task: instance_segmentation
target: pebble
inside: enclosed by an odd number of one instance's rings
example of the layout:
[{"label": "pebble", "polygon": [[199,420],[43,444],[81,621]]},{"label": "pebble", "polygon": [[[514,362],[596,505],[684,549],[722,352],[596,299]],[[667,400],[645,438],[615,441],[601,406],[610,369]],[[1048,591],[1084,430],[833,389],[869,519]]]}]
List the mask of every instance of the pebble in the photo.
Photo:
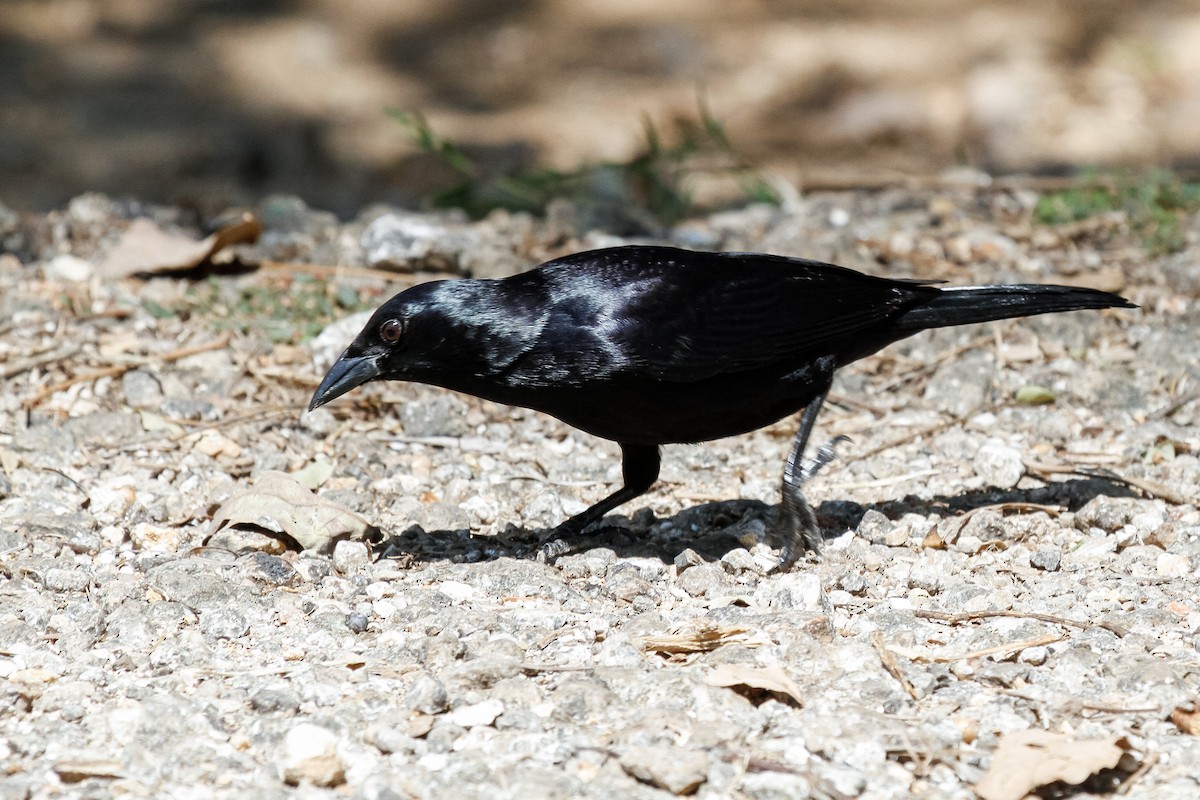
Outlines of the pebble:
[{"label": "pebble", "polygon": [[504,710],[504,704],[497,700],[487,700],[482,702],[458,707],[449,712],[448,718],[456,724],[466,728],[478,726],[491,726]]},{"label": "pebble", "polygon": [[444,712],[448,707],[448,694],[444,684],[427,673],[421,673],[410,686],[405,695],[405,705],[408,709],[428,715],[435,715]]},{"label": "pebble", "polygon": [[1040,548],[1031,554],[1030,559],[1030,564],[1035,567],[1044,571],[1053,572],[1059,570],[1061,562],[1061,551],[1055,548]]},{"label": "pebble", "polygon": [[136,409],[151,409],[159,407],[163,403],[164,397],[162,387],[157,379],[148,371],[137,369],[126,372],[121,379],[122,392],[127,406]]},{"label": "pebble", "polygon": [[305,782],[320,787],[332,788],[343,784],[346,778],[345,767],[337,751],[338,737],[327,728],[311,723],[299,723],[288,730],[284,738],[279,762],[283,779],[287,784],[295,786]]},{"label": "pebble", "polygon": [[691,596],[698,597],[708,594],[726,585],[726,573],[720,564],[703,564],[685,570],[678,578],[677,585]]},{"label": "pebble", "polygon": [[374,268],[446,270],[455,271],[458,267],[460,255],[475,238],[459,225],[451,225],[425,214],[389,213],[380,216],[369,224],[362,234],[361,243],[368,265]]},{"label": "pebble", "polygon": [[343,540],[335,543],[332,556],[332,566],[336,571],[345,575],[367,568],[370,562],[370,554],[367,545],[360,541]]},{"label": "pebble", "polygon": [[1156,559],[1155,566],[1157,574],[1161,577],[1170,578],[1182,578],[1191,575],[1194,569],[1192,561],[1188,556],[1178,553],[1162,553]]},{"label": "pebble", "polygon": [[856,534],[872,544],[884,544],[889,534],[896,528],[896,524],[885,515],[877,510],[869,509],[862,517],[856,530]]},{"label": "pebble", "polygon": [[44,270],[46,279],[70,282],[84,282],[90,280],[94,274],[96,268],[89,262],[69,254],[61,254],[51,259],[45,266]]},{"label": "pebble", "polygon": [[973,462],[976,472],[984,481],[986,485],[1004,489],[1014,488],[1024,475],[1025,467],[1019,450],[997,439],[990,439],[980,447]]},{"label": "pebble", "polygon": [[215,608],[201,614],[200,621],[201,629],[206,635],[216,639],[239,639],[249,631],[249,623],[247,617],[238,610],[230,608]]},{"label": "pebble", "polygon": [[633,749],[620,755],[620,763],[625,772],[638,780],[668,791],[676,795],[686,795],[694,793],[707,779],[709,767],[709,757],[704,751],[665,746],[654,746]]}]

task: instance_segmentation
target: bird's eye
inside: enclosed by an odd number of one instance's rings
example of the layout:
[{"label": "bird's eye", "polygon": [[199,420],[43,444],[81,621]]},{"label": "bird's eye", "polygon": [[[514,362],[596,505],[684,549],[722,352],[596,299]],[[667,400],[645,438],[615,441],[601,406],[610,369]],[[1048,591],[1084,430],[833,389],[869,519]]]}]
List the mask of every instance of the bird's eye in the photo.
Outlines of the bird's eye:
[{"label": "bird's eye", "polygon": [[397,319],[389,319],[382,323],[379,330],[379,334],[383,341],[389,344],[394,344],[401,338],[402,330],[401,322]]}]

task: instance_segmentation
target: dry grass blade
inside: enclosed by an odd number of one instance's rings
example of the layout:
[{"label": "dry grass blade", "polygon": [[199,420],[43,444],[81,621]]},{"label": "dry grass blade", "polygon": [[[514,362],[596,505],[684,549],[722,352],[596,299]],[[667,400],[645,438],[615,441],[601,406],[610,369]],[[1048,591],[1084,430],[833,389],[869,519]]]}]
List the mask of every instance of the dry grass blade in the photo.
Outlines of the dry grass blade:
[{"label": "dry grass blade", "polygon": [[1073,475],[1091,478],[1098,478],[1124,484],[1137,489],[1149,497],[1161,499],[1175,505],[1188,505],[1191,499],[1162,484],[1148,479],[1121,475],[1108,468],[1099,466],[1083,466],[1037,462],[1026,462],[1026,471],[1044,480],[1052,475]]},{"label": "dry grass blade", "polygon": [[346,278],[374,278],[407,286],[412,285],[415,281],[413,276],[386,270],[358,267],[290,262],[281,262],[265,260],[258,265],[262,269],[268,271],[305,274],[317,278],[327,279]]},{"label": "dry grass blade", "polygon": [[24,372],[67,360],[80,351],[78,346],[70,346],[52,352],[36,354],[9,362],[0,367],[0,380],[8,379]]},{"label": "dry grass blade", "polygon": [[919,698],[914,686],[904,675],[895,659],[895,655],[886,646],[881,632],[876,631],[872,638],[872,644],[879,655],[882,666],[901,686],[910,697],[915,700]]},{"label": "dry grass blade", "polygon": [[1127,635],[1127,630],[1111,623],[1080,621],[1040,613],[1004,610],[985,610],[957,613],[951,613],[920,609],[913,612],[917,618],[936,620],[955,624],[982,619],[1000,617],[1030,619],[1068,627],[1083,629],[1098,627],[1106,629],[1120,637]]},{"label": "dry grass blade", "polygon": [[[82,383],[90,383],[108,377],[118,377],[139,366],[139,363],[118,364],[81,374],[40,389],[34,396],[22,401],[26,408],[36,407],[53,395]],[[228,332],[219,338],[203,344],[187,346],[153,356],[153,360],[164,363],[170,363],[191,356],[224,348],[230,343],[234,335]]]},{"label": "dry grass blade", "polygon": [[912,658],[913,661],[921,663],[951,663],[959,661],[979,658],[999,654],[1013,654],[1032,647],[1042,646],[1066,639],[1066,634],[1049,634],[1032,639],[998,645],[952,656],[928,655],[917,655]]},{"label": "dry grass blade", "polygon": [[915,430],[910,433],[861,453],[854,454],[855,459],[865,459],[922,437],[934,435],[962,423],[962,420],[956,417],[950,417],[935,425]]},{"label": "dry grass blade", "polygon": [[859,489],[884,487],[917,479],[942,474],[943,470],[925,469],[908,473],[867,481],[833,484],[829,485],[828,489],[841,491]]}]

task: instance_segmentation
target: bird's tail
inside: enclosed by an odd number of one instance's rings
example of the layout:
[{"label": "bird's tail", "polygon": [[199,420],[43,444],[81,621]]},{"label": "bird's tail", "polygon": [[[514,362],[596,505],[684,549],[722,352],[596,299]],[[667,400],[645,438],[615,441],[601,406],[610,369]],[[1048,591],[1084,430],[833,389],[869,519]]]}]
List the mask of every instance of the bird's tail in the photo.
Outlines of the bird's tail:
[{"label": "bird's tail", "polygon": [[962,287],[942,290],[928,302],[909,310],[899,317],[896,330],[906,335],[928,329],[1066,311],[1115,307],[1132,308],[1137,307],[1118,295],[1090,288],[1035,284],[1031,285],[1005,285]]}]

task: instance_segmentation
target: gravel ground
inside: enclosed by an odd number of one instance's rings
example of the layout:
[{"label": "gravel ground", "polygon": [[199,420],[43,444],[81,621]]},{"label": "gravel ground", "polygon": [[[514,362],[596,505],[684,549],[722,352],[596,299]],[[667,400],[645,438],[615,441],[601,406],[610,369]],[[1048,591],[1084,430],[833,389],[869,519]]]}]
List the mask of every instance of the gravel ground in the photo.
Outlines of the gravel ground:
[{"label": "gravel ground", "polygon": [[1030,224],[1033,193],[964,183],[958,189],[822,194],[714,215],[664,234],[663,240],[691,247],[761,250],[827,259],[883,274],[975,282],[1074,281],[1124,292],[1141,310],[1075,314],[925,333],[843,371],[816,435],[853,438],[809,490],[830,542],[788,574],[768,573],[776,552],[765,537],[794,420],[733,440],[667,448],[661,484],[616,515],[606,544],[547,566],[528,559],[540,532],[609,492],[620,478],[617,449],[545,417],[418,385],[374,385],[311,415],[301,413],[321,371],[359,326],[353,313],[436,271],[498,276],[560,253],[622,241],[578,226],[570,206],[555,206],[545,221],[499,214],[480,222],[376,208],[345,225],[290,198],[273,196],[203,247],[217,265],[189,271],[200,235],[183,212],[84,196],[48,216],[0,216],[0,798],[431,797],[974,798],[1019,798],[1036,786],[1084,782],[1077,796],[1197,797],[1200,522],[1195,333],[1200,223],[1192,219],[1184,252],[1150,259],[1119,214],[1054,229]]}]

